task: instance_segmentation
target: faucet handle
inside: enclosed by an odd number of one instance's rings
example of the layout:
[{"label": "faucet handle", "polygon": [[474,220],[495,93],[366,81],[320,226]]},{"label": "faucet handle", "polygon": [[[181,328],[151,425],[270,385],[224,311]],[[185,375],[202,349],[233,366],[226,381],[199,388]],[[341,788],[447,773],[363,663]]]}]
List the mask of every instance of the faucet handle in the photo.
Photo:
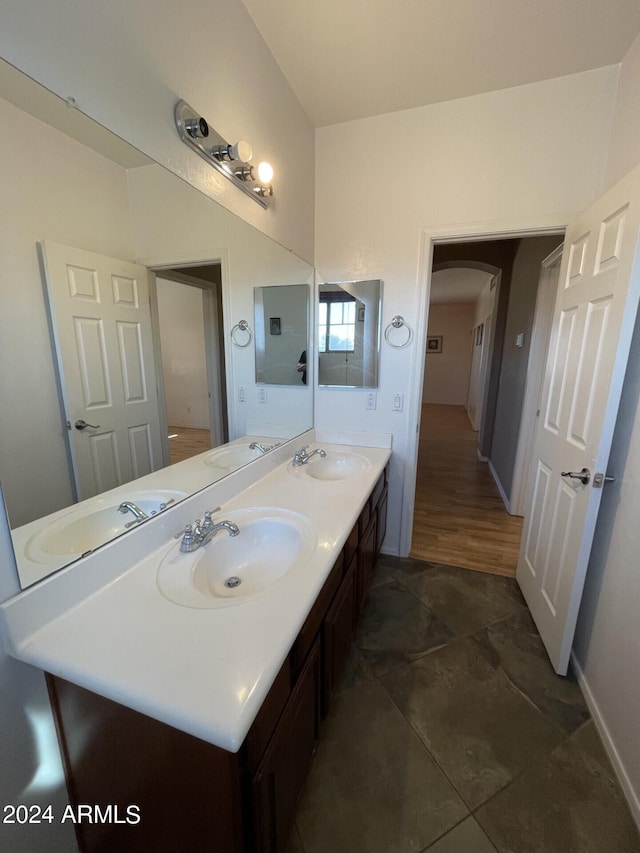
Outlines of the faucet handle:
[{"label": "faucet handle", "polygon": [[191,524],[186,524],[184,529],[179,531],[174,535],[174,539],[179,539],[184,537],[187,538],[192,538],[193,534],[193,529]]}]

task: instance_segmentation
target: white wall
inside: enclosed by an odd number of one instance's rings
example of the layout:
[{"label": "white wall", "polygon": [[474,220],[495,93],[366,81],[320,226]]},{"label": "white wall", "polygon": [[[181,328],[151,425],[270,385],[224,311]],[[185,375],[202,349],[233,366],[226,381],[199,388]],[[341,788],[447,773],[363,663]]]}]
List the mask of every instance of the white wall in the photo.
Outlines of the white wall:
[{"label": "white wall", "polygon": [[[0,55],[63,98],[73,95],[79,108],[246,220],[309,260],[313,258],[314,133],[311,125],[240,0],[190,0],[188,7],[176,2],[159,5],[153,0],[138,0],[134,3],[89,3],[82,0],[31,0],[27,7],[22,0],[3,0]],[[178,138],[173,117],[174,106],[180,97],[191,103],[227,140],[249,139],[258,158],[270,161],[275,169],[274,185],[276,193],[271,208],[265,211],[210,167]]]},{"label": "white wall", "polygon": [[[296,370],[301,354],[309,348],[308,321],[311,295],[309,287],[294,286],[285,288],[277,286],[262,288],[261,295],[263,322],[261,331],[256,321],[256,349],[260,335],[264,354],[260,376],[260,382],[267,384],[281,384],[297,386],[302,384],[302,374]],[[271,318],[277,318],[280,323],[280,334],[271,334]]]},{"label": "white wall", "polygon": [[[420,249],[422,232],[459,233],[471,228],[499,231],[507,225],[563,225],[598,194],[601,185],[618,70],[612,67],[541,83],[319,129],[317,135],[316,198],[316,265],[321,279],[328,281],[380,278],[384,280],[383,328],[399,313],[416,329],[424,320]],[[391,466],[388,533],[384,549],[394,552],[399,549],[406,465],[412,478],[423,355],[414,342],[403,349],[393,349],[383,343],[380,386],[376,411],[365,411],[365,392],[318,390],[315,417],[317,427],[337,426],[392,433],[394,453]],[[402,139],[402,162],[381,161],[381,151],[388,139]],[[393,394],[404,393],[405,411],[392,413]]]},{"label": "white wall", "polygon": [[[4,485],[11,522],[14,527],[59,509],[73,502],[63,434],[42,280],[36,244],[45,239],[125,259],[132,259],[125,170],[0,99],[0,182],[3,198],[3,215],[0,230],[0,301],[0,362],[3,366],[0,394],[0,480]],[[33,490],[32,482],[47,482],[47,489]]]},{"label": "white wall", "polygon": [[472,351],[471,333],[473,326],[475,307],[473,303],[460,303],[458,304],[440,304],[432,305],[429,311],[428,336],[442,336],[442,352],[437,354],[426,351],[422,401],[423,404],[431,403],[466,406],[468,396]]},{"label": "white wall", "polygon": [[200,429],[209,429],[209,407],[205,349],[203,293],[202,289],[156,277],[163,371],[168,425]]}]

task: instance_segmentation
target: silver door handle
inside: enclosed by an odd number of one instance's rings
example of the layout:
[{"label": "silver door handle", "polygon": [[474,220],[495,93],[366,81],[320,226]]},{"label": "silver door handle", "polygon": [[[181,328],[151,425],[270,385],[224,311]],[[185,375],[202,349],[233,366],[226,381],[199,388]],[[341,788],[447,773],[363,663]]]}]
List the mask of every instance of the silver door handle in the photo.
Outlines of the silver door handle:
[{"label": "silver door handle", "polygon": [[82,419],[78,419],[75,423],[75,428],[80,431],[81,431],[88,427],[94,429],[99,429],[101,425],[92,425],[88,423]]},{"label": "silver door handle", "polygon": [[567,477],[573,479],[579,479],[585,486],[590,482],[591,474],[588,468],[584,468],[579,472],[561,472],[561,477]]}]

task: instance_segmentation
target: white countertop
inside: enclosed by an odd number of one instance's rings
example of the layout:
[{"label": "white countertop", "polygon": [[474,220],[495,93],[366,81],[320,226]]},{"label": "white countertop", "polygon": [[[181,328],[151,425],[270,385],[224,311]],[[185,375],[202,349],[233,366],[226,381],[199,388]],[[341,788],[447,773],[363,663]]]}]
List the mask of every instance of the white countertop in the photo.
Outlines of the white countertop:
[{"label": "white countertop", "polygon": [[158,566],[163,556],[177,544],[170,536],[176,525],[216,507],[216,484],[182,504],[135,531],[6,602],[0,609],[2,632],[11,655],[232,752],[238,751],[249,729],[366,500],[390,456],[389,448],[345,446],[321,443],[328,450],[356,452],[370,461],[369,467],[345,480],[321,481],[290,473],[290,457],[249,487],[225,501],[216,521],[225,517],[225,512],[244,507],[276,507],[293,510],[309,518],[315,525],[319,544],[310,559],[265,591],[237,605],[215,609],[196,609],[175,604],[164,597],[157,586]]}]

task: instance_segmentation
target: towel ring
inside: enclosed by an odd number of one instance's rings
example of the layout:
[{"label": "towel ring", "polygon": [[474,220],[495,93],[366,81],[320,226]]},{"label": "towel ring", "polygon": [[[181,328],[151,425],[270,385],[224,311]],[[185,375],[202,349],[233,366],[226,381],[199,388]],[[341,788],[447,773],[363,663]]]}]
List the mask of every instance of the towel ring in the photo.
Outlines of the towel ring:
[{"label": "towel ring", "polygon": [[[389,345],[395,348],[402,348],[406,346],[411,342],[413,335],[412,330],[401,315],[395,315],[387,326],[384,333],[385,339]],[[405,340],[399,343],[395,343],[389,338],[393,329],[399,329],[404,327],[405,328],[407,335]]]},{"label": "towel ring", "polygon": [[[230,336],[233,344],[239,347],[245,347],[249,345],[252,339],[252,333],[246,320],[240,320],[237,324],[233,326]],[[241,337],[237,338],[239,333],[241,333]],[[247,337],[243,342],[243,336]]]}]

